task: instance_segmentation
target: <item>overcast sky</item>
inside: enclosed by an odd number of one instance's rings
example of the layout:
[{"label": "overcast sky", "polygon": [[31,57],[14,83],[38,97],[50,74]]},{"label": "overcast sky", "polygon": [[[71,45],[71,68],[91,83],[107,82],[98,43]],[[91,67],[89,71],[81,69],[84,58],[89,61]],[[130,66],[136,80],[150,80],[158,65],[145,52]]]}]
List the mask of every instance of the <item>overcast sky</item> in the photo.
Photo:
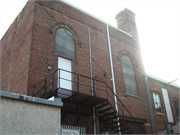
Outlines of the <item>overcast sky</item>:
[{"label": "overcast sky", "polygon": [[[116,26],[115,16],[122,10],[126,7],[131,10],[136,14],[136,21],[142,53],[145,69],[146,73],[162,79],[168,81],[172,81],[178,78],[178,80],[173,83],[180,85],[180,0],[65,0],[70,3],[109,23]],[[28,0],[0,0],[0,39],[18,14],[22,9],[27,1]]]}]

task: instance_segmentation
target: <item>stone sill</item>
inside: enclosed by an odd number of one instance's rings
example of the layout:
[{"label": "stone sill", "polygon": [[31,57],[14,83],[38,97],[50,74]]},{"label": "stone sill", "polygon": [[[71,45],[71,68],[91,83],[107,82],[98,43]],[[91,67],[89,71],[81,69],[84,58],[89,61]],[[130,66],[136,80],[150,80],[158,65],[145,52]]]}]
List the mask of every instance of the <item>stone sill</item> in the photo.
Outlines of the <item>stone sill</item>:
[{"label": "stone sill", "polygon": [[141,99],[141,97],[127,93],[124,93],[125,95],[130,96],[136,98]]},{"label": "stone sill", "polygon": [[156,114],[161,115],[166,115],[163,113],[156,112]]}]

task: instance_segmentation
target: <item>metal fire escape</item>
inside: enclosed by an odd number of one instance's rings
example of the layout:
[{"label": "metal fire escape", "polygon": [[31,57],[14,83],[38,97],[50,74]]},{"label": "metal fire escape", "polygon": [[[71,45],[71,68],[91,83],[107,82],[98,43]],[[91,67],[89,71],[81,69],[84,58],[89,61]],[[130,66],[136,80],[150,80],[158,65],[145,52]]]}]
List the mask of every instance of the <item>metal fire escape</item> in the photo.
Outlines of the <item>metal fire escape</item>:
[{"label": "metal fire escape", "polygon": [[[140,133],[145,134],[145,128],[141,125],[139,124],[141,120],[141,119],[134,118],[127,108],[125,106],[121,101],[118,96],[114,94],[113,90],[107,85],[107,83],[91,78],[71,72],[61,69],[57,69],[55,72],[40,82],[33,86],[33,92],[32,96],[34,96],[43,98],[47,99],[53,96],[58,97],[63,99],[64,105],[62,109],[62,122],[66,117],[66,115],[70,112],[72,112],[76,114],[76,118],[77,122],[78,122],[82,115],[92,115],[92,111],[93,105],[96,109],[96,118],[98,117],[103,120],[107,122],[111,129],[111,131],[113,131],[117,133],[121,132],[121,134],[127,134],[136,133],[136,134]],[[65,81],[69,82],[71,86],[72,84],[72,89],[70,90],[62,87],[61,84]],[[65,72],[71,74],[72,78],[71,80],[62,77],[60,73]],[[116,104],[118,107],[118,112],[116,111],[115,106]],[[114,95],[117,99],[117,102],[115,102],[114,97]],[[93,86],[91,86],[91,80],[93,80]],[[97,94],[93,95],[92,97],[92,91]]]}]

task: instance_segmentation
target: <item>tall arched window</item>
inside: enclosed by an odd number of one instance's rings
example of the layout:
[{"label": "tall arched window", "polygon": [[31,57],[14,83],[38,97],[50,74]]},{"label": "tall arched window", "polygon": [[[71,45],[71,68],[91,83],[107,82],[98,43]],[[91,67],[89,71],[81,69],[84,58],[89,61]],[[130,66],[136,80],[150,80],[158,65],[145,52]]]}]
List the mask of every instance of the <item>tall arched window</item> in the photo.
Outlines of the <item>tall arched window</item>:
[{"label": "tall arched window", "polygon": [[69,31],[63,28],[59,28],[56,32],[55,43],[55,53],[71,59],[75,59],[75,39],[72,33]]},{"label": "tall arched window", "polygon": [[123,74],[124,82],[126,91],[126,95],[127,94],[138,96],[138,93],[136,83],[135,76],[134,67],[132,62],[130,58],[126,55],[122,55],[121,59],[122,65]]}]

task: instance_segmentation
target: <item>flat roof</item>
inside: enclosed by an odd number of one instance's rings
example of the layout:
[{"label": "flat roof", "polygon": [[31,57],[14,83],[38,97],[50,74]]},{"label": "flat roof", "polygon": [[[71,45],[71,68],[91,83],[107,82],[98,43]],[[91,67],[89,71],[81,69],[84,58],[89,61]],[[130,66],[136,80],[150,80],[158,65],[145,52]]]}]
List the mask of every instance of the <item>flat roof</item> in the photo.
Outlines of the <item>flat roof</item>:
[{"label": "flat roof", "polygon": [[168,85],[171,86],[178,88],[179,88],[180,91],[180,86],[177,85],[169,82],[161,79],[148,74],[146,74],[144,75],[152,79],[160,82]]}]

